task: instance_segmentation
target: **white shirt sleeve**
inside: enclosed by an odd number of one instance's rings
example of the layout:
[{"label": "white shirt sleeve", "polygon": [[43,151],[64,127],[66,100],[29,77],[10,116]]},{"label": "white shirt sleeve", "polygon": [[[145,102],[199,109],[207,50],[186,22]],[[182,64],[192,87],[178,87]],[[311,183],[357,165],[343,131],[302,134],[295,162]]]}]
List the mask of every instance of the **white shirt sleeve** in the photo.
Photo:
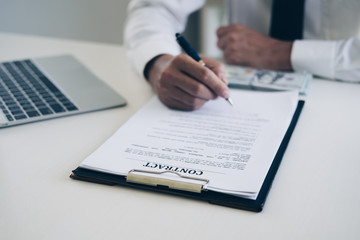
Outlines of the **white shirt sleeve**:
[{"label": "white shirt sleeve", "polygon": [[291,60],[294,70],[299,71],[307,71],[315,75],[331,79],[353,82],[360,82],[360,38],[349,38],[351,39],[338,41],[320,40],[303,40],[295,41],[293,47],[291,55]]},{"label": "white shirt sleeve", "polygon": [[179,0],[175,1],[163,0],[132,0],[128,6],[128,15],[124,35],[124,42],[127,49],[127,55],[138,73],[142,76],[146,64],[154,57],[161,54],[178,55],[181,51],[175,39],[175,32],[184,32],[188,16],[193,12],[201,8],[204,4],[206,0]]}]

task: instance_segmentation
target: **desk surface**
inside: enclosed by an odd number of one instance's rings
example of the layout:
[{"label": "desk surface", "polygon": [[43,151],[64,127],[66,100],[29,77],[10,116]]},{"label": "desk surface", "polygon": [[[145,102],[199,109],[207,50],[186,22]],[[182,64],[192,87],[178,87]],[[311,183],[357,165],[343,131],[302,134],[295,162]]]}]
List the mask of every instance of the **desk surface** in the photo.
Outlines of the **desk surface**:
[{"label": "desk surface", "polygon": [[311,87],[311,91],[271,189],[263,212],[255,213],[223,207],[189,199],[120,187],[112,187],[69,179],[70,172],[77,167],[83,159],[98,147],[138,109],[154,95],[146,82],[134,73],[121,46],[1,33],[0,38],[0,61],[69,53],[75,56],[129,101],[126,107],[2,129],[0,135],[0,239],[198,239],[360,239],[360,194],[359,190],[360,172],[360,85],[315,79]]}]

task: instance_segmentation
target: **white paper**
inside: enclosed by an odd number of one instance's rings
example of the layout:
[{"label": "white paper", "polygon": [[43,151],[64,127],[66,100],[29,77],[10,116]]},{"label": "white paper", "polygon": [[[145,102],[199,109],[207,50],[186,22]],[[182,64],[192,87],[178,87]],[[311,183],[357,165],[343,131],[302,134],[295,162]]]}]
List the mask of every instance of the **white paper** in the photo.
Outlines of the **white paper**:
[{"label": "white paper", "polygon": [[[255,199],[294,114],[298,100],[298,92],[294,91],[286,92],[258,92],[239,90],[231,90],[231,96],[234,106],[230,106],[225,100],[220,98],[208,102],[201,109],[191,112],[171,110],[166,107],[155,97],[142,108],[99,148],[81,163],[81,167],[104,172],[126,176],[129,171],[133,169],[156,171],[174,171],[186,176],[208,179],[207,189],[246,197]],[[167,177],[179,180],[177,175]]]}]

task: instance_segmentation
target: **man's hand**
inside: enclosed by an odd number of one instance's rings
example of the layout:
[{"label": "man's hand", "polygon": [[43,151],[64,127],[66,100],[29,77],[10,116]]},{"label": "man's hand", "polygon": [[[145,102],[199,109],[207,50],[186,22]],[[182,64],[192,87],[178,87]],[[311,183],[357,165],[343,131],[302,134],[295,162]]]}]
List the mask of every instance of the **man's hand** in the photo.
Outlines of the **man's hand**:
[{"label": "man's hand", "polygon": [[225,77],[225,68],[223,64],[209,58],[202,58],[208,67],[205,67],[188,56],[184,54],[176,56],[167,55],[165,54],[155,58],[148,71],[148,79],[157,93],[160,100],[166,105],[171,108],[183,110],[192,110],[199,109],[205,102],[218,96],[225,98],[229,98],[229,91]]},{"label": "man's hand", "polygon": [[281,41],[271,38],[245,26],[240,24],[230,25],[231,26],[221,27],[217,30],[218,41],[217,45],[223,52],[226,63],[234,65],[250,66],[255,68],[277,70],[292,70],[291,61],[291,51],[293,42]]}]

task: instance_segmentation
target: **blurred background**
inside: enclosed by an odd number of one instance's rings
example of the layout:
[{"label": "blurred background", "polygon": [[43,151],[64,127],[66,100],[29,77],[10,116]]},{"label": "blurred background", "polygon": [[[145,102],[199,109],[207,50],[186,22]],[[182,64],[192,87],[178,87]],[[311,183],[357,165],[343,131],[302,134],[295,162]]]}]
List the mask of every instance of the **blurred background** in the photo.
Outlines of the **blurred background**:
[{"label": "blurred background", "polygon": [[[126,17],[126,10],[129,0],[40,0],[0,0],[0,32],[6,32],[28,34],[41,36],[72,39],[99,42],[113,44],[123,44],[123,29]],[[210,0],[202,10],[195,13],[190,16],[185,33],[185,35],[198,51],[204,54],[215,57],[219,55],[216,45],[215,29],[220,25],[224,18],[224,9],[222,3],[225,0]]]}]

